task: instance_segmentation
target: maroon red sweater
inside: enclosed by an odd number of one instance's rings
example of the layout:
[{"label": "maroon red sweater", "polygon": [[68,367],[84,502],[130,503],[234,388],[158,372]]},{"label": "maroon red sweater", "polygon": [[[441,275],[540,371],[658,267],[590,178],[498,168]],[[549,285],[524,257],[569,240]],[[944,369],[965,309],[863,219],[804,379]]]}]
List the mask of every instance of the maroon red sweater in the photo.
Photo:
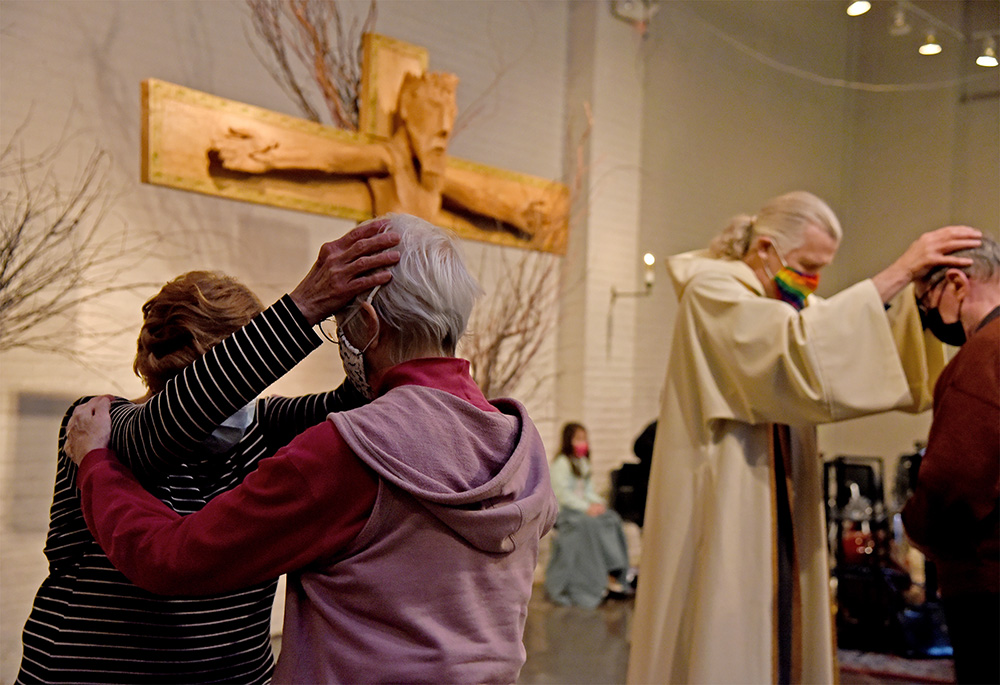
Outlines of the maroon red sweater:
[{"label": "maroon red sweater", "polygon": [[943,371],[935,388],[933,421],[914,494],[903,509],[902,516],[907,533],[916,545],[937,563],[942,595],[948,597],[976,592],[1000,593],[1000,527],[998,523],[998,497],[1000,493],[1000,307],[990,313]]}]

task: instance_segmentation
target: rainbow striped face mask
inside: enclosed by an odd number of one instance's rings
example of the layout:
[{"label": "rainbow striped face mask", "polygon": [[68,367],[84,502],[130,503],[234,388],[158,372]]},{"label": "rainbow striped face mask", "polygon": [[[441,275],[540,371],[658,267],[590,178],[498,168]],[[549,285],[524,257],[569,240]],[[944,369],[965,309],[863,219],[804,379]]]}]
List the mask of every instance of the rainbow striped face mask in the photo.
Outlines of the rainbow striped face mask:
[{"label": "rainbow striped face mask", "polygon": [[772,277],[778,289],[779,298],[793,306],[798,311],[804,308],[807,297],[817,289],[819,281],[819,274],[806,274],[787,266],[781,254],[772,243],[775,253],[779,257],[782,267],[777,273],[772,276],[765,262],[764,269],[768,276]]}]

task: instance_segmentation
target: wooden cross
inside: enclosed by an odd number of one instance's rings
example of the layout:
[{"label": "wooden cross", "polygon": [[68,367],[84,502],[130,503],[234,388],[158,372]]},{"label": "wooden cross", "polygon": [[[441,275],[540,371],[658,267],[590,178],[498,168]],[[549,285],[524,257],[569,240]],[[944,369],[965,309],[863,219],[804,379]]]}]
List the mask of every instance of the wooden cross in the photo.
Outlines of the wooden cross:
[{"label": "wooden cross", "polygon": [[342,130],[153,79],[143,81],[142,182],[251,202],[358,220],[391,211],[413,213],[470,239],[563,254],[567,246],[569,192],[562,183],[449,157],[446,150],[455,116],[454,92],[458,80],[453,74],[427,73],[428,53],[423,48],[375,34],[365,34],[359,131]]}]

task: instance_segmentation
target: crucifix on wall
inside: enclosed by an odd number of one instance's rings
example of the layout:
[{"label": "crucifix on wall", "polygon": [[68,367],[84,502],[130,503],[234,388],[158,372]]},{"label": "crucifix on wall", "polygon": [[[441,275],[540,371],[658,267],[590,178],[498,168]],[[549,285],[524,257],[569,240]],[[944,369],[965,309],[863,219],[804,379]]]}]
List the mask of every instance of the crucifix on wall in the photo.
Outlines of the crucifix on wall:
[{"label": "crucifix on wall", "polygon": [[451,229],[464,238],[564,254],[568,227],[568,190],[562,183],[449,157],[447,148],[456,114],[455,93],[458,80],[453,74],[427,72],[427,50],[375,34],[365,34],[359,131],[343,130],[152,79],[143,82],[143,181],[212,195],[359,220],[394,211],[414,214]]}]

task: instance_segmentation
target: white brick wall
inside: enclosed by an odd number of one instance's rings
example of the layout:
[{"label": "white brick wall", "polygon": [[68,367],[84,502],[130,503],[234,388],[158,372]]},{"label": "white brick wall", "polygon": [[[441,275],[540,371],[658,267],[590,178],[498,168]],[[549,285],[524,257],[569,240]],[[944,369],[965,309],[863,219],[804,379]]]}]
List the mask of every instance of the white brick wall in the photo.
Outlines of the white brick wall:
[{"label": "white brick wall", "polygon": [[620,298],[611,313],[611,288],[628,292],[640,288],[641,255],[638,246],[641,181],[640,168],[642,93],[643,73],[639,39],[628,26],[613,19],[599,3],[574,3],[570,15],[570,63],[568,107],[571,117],[571,136],[566,158],[572,162],[577,151],[574,144],[582,134],[584,104],[589,105],[593,121],[583,158],[588,174],[578,201],[579,214],[574,229],[564,275],[565,298],[560,335],[559,415],[566,421],[575,420],[587,425],[598,484],[604,484],[608,472],[630,455],[632,412],[632,363],[635,320],[635,300]]}]

